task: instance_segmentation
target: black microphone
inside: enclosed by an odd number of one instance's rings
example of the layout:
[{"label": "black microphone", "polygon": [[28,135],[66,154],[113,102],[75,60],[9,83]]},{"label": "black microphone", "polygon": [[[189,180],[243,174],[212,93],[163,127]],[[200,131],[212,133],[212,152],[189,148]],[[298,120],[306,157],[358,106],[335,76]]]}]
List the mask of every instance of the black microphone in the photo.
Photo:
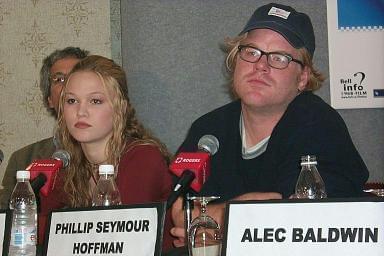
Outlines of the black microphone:
[{"label": "black microphone", "polygon": [[56,178],[57,173],[60,169],[68,166],[70,161],[70,156],[68,152],[64,150],[58,150],[53,153],[50,159],[38,159],[33,161],[26,169],[30,171],[31,177],[31,186],[36,195],[40,192],[45,196],[46,196],[53,190]]},{"label": "black microphone", "polygon": [[197,152],[180,152],[177,156],[175,160],[171,163],[169,168],[172,173],[179,177],[181,177],[185,170],[188,170],[194,172],[196,178],[191,182],[191,187],[194,191],[199,192],[210,174],[210,158],[215,154],[216,154],[219,148],[219,141],[215,136],[211,135],[203,135],[198,142],[198,148]]},{"label": "black microphone", "polygon": [[37,196],[40,190],[45,184],[47,180],[47,178],[43,173],[39,173],[30,183],[33,190],[36,196]]},{"label": "black microphone", "polygon": [[[188,233],[192,220],[193,203],[189,198],[189,189],[199,192],[210,174],[210,158],[215,154],[216,154],[219,148],[219,141],[214,135],[203,135],[198,142],[198,151],[190,153],[180,152],[176,158],[171,164],[169,170],[180,178],[174,190],[167,201],[167,209],[170,208],[177,198],[178,196],[183,195],[184,220],[185,232],[185,237],[188,237]],[[180,182],[183,178],[184,174],[189,178],[185,178],[186,180],[184,188],[179,186]]]},{"label": "black microphone", "polygon": [[168,198],[167,203],[167,209],[169,209],[177,199],[178,197],[182,195],[189,189],[192,182],[195,178],[195,173],[190,170],[185,170],[180,177],[177,182],[173,190]]},{"label": "black microphone", "polygon": [[4,155],[1,149],[0,150],[0,166],[1,164],[4,159]]},{"label": "black microphone", "polygon": [[210,157],[214,155],[218,151],[219,143],[216,137],[212,135],[203,135],[198,142],[198,152],[193,152],[187,153],[183,152],[179,153],[175,160],[171,164],[169,170],[174,174],[179,177],[177,182],[167,201],[167,209],[171,207],[178,197],[185,194],[191,187],[194,191],[198,192],[200,191],[205,181],[208,177],[210,172]]}]

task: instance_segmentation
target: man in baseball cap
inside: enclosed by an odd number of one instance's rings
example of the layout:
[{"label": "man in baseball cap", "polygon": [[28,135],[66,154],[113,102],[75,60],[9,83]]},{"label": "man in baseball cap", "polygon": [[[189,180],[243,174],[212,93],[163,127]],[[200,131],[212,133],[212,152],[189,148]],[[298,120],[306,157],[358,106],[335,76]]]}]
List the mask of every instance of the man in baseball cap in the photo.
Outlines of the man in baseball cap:
[{"label": "man in baseball cap", "polygon": [[[180,152],[194,152],[199,138],[206,134],[213,134],[220,143],[220,148],[211,161],[211,174],[200,192],[201,195],[209,195],[220,196],[220,199],[208,206],[208,213],[223,227],[223,221],[225,202],[231,200],[263,200],[295,197],[295,187],[300,171],[300,160],[303,155],[311,154],[317,157],[318,169],[324,181],[327,197],[356,197],[362,195],[362,189],[368,177],[368,170],[353,143],[343,120],[339,114],[319,97],[311,92],[321,87],[324,77],[315,69],[312,61],[315,49],[315,36],[310,18],[305,14],[285,5],[271,3],[257,8],[243,29],[237,36],[226,41],[228,53],[226,61],[230,84],[236,100],[210,112],[197,119],[192,125],[185,140],[179,148]],[[173,206],[172,213],[175,226],[170,232],[179,239],[173,241],[176,246],[184,245],[183,213],[180,199]],[[317,194],[312,189],[308,195],[300,195],[296,197],[315,198]]]}]

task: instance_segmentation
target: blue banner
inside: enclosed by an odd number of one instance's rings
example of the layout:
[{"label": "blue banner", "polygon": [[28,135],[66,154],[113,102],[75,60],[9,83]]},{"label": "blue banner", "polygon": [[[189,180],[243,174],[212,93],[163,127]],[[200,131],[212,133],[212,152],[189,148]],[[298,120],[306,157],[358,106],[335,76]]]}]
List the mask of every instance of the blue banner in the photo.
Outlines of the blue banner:
[{"label": "blue banner", "polygon": [[384,0],[337,0],[338,8],[338,28],[342,30],[365,29],[384,29]]}]

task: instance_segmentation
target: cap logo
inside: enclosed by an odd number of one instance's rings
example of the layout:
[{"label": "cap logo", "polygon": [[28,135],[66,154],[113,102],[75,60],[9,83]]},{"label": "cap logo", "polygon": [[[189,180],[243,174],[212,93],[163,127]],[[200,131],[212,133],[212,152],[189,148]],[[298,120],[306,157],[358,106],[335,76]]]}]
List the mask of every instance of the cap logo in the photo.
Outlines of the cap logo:
[{"label": "cap logo", "polygon": [[288,17],[290,14],[290,12],[284,10],[276,7],[273,7],[269,10],[268,15],[271,15],[279,17],[284,19],[288,19]]}]

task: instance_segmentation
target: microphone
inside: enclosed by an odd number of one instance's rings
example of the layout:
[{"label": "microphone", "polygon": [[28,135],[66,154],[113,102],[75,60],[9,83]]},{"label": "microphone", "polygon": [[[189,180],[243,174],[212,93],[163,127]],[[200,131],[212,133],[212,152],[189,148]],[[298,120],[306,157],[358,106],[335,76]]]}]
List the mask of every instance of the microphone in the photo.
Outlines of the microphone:
[{"label": "microphone", "polygon": [[195,175],[195,179],[191,182],[191,187],[194,191],[199,192],[208,177],[210,173],[210,157],[217,153],[219,146],[219,141],[215,136],[211,135],[203,135],[198,142],[198,152],[183,152],[179,153],[175,160],[170,164],[170,169],[176,176],[181,177],[184,171],[188,170],[192,171]]},{"label": "microphone", "polygon": [[210,173],[210,157],[217,153],[219,146],[219,141],[215,136],[211,135],[203,135],[198,142],[198,152],[183,152],[179,153],[175,160],[170,164],[170,169],[172,173],[179,177],[179,178],[174,189],[171,193],[167,201],[167,207],[169,208],[176,200],[179,196],[185,193],[191,187],[194,191],[199,192],[207,179]]},{"label": "microphone", "polygon": [[0,148],[0,166],[1,164],[4,159],[4,154]]},{"label": "microphone", "polygon": [[177,199],[180,195],[184,194],[186,191],[190,186],[190,185],[195,178],[196,177],[194,172],[190,170],[185,170],[182,174],[178,180],[176,185],[175,185],[174,189],[168,198],[167,203],[167,209],[169,209]]},{"label": "microphone", "polygon": [[55,183],[57,173],[60,169],[68,166],[70,161],[70,156],[68,152],[64,150],[57,150],[52,154],[51,159],[38,159],[33,161],[26,169],[26,170],[30,171],[31,181],[31,185],[36,195],[40,191],[42,195],[46,196],[53,190]]}]

